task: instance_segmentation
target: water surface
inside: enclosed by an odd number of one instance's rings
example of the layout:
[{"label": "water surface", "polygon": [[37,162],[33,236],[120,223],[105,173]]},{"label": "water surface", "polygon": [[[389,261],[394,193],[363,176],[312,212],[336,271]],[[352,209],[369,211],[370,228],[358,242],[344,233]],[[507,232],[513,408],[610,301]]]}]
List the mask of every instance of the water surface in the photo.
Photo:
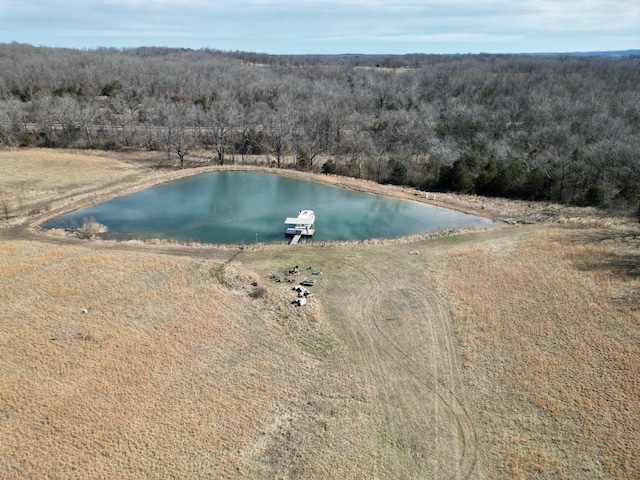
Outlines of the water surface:
[{"label": "water surface", "polygon": [[227,171],[200,174],[157,186],[63,215],[44,223],[43,228],[67,228],[82,225],[84,220],[92,217],[109,228],[109,233],[104,237],[123,239],[137,238],[142,239],[157,238],[218,244],[233,244],[284,241],[284,219],[303,209],[315,210],[316,228],[315,241],[341,240],[362,240],[376,238],[393,238],[419,233],[480,226],[491,226],[492,220],[417,202],[388,198],[273,174],[254,172]]}]

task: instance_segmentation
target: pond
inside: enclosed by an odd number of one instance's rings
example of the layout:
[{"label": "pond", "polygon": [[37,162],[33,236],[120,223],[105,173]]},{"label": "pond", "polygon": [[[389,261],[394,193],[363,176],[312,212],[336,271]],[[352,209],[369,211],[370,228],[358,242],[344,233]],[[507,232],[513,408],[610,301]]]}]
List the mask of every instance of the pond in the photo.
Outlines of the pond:
[{"label": "pond", "polygon": [[129,239],[144,239],[157,238],[188,242],[219,244],[242,244],[285,241],[284,230],[284,218],[297,216],[299,210],[310,209],[316,212],[316,232],[313,241],[363,240],[377,238],[393,238],[420,233],[481,226],[490,226],[495,223],[488,219],[417,202],[384,197],[269,173],[232,171],[199,174],[117,198],[52,219],[43,224],[43,228],[69,228],[82,225],[85,219],[93,218],[110,229],[102,238]]}]

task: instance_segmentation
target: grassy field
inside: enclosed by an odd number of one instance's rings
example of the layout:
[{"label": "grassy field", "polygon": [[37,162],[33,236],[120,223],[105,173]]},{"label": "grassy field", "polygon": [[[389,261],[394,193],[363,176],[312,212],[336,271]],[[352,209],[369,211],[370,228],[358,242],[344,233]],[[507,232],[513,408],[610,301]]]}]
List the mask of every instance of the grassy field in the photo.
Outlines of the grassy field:
[{"label": "grassy field", "polygon": [[[153,170],[137,159],[83,153],[30,150],[0,153],[0,197],[16,204],[0,222],[0,477],[5,478],[437,478],[441,479],[536,478],[640,478],[640,231],[624,219],[603,218],[599,212],[514,202],[481,202],[475,197],[442,196],[437,200],[458,208],[523,219],[544,211],[545,222],[401,241],[318,246],[259,246],[244,249],[91,241],[41,233],[28,227],[55,211],[175,177],[178,173]],[[292,285],[306,276],[317,279],[307,306],[294,307]],[[328,181],[395,196],[413,196],[411,191],[324,177]],[[293,265],[301,266],[299,277],[283,275]],[[39,204],[51,205],[46,211],[32,211]]]}]

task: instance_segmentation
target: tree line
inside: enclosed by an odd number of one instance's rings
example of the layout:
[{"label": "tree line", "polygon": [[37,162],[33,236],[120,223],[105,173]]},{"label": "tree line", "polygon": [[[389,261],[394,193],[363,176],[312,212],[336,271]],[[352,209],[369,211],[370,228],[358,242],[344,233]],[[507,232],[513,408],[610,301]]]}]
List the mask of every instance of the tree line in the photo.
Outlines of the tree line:
[{"label": "tree line", "polygon": [[279,56],[247,52],[154,48],[76,50],[14,44],[0,44],[0,145],[113,149],[129,148],[165,151],[168,164],[178,161],[183,167],[193,149],[208,148],[217,163],[267,161],[276,168],[293,168],[339,174],[422,188],[589,205],[637,201],[640,193],[640,57],[500,55],[323,55]]}]

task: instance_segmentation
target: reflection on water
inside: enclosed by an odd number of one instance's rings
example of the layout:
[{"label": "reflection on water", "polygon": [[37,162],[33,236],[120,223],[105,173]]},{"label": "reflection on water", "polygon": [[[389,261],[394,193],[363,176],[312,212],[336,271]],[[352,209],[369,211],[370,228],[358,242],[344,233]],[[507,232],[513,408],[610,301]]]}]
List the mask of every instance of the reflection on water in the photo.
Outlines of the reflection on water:
[{"label": "reflection on water", "polygon": [[418,233],[493,224],[490,220],[416,202],[387,198],[272,174],[252,172],[213,172],[190,177],[151,188],[70,213],[46,222],[44,228],[65,228],[81,224],[85,218],[92,217],[109,228],[110,238],[160,238],[207,243],[226,244],[284,241],[284,218],[296,215],[300,209],[313,209],[316,214],[316,240],[362,240],[374,238],[392,238]]}]

